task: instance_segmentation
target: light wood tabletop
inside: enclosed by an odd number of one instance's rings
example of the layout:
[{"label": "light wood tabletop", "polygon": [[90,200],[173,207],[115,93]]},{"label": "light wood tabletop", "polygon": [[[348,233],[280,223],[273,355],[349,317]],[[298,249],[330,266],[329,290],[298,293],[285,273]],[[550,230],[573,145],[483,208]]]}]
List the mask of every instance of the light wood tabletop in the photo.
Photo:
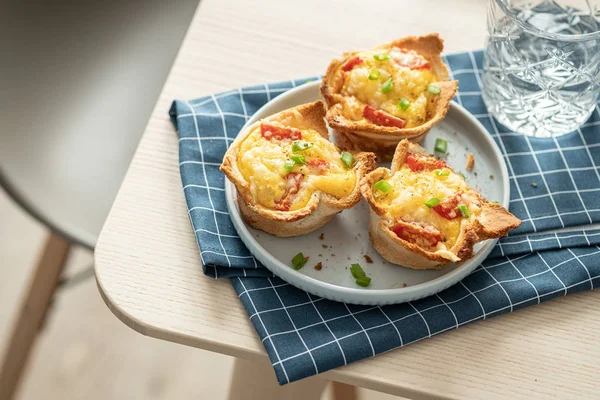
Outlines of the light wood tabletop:
[{"label": "light wood tabletop", "polygon": [[[364,48],[402,36],[438,32],[445,39],[446,53],[482,48],[485,30],[485,0],[435,1],[363,1],[356,0],[334,1],[307,0],[292,2],[226,0],[203,0],[198,9],[98,241],[95,256],[98,287],[109,308],[127,325],[145,335],[247,359],[266,359],[266,353],[239,300],[228,280],[214,280],[203,276],[199,254],[186,209],[178,167],[178,142],[176,132],[168,117],[168,108],[174,98],[189,99],[246,85],[298,78],[323,73],[330,59],[349,49]],[[406,347],[324,373],[325,378],[410,398],[597,397],[597,371],[600,366],[600,291],[572,295],[464,327]]]}]

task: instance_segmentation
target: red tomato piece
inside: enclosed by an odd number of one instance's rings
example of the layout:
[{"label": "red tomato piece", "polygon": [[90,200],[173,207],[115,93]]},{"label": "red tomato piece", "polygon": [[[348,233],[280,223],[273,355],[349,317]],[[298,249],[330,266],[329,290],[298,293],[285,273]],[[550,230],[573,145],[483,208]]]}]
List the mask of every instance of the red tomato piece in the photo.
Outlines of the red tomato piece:
[{"label": "red tomato piece", "polygon": [[356,56],[347,61],[342,67],[342,71],[347,72],[353,69],[354,67],[363,63],[363,61],[360,57]]},{"label": "red tomato piece", "polygon": [[302,133],[298,129],[287,127],[282,127],[266,123],[261,123],[260,127],[262,136],[266,139],[272,139],[281,140],[285,139],[298,140],[302,138]]},{"label": "red tomato piece", "polygon": [[447,166],[445,162],[432,156],[424,155],[416,153],[409,153],[406,158],[406,163],[411,170],[415,172],[419,171],[440,169],[447,168]]},{"label": "red tomato piece", "polygon": [[304,177],[305,176],[300,173],[291,172],[286,176],[287,180],[286,190],[284,194],[280,200],[275,202],[275,206],[276,210],[283,211],[289,211],[291,204],[292,198],[299,190]]},{"label": "red tomato piece", "polygon": [[457,208],[457,206],[461,200],[461,194],[460,192],[449,198],[437,205],[433,207],[433,210],[437,212],[441,217],[451,220],[462,216]]},{"label": "red tomato piece", "polygon": [[329,165],[329,164],[326,160],[320,159],[312,159],[307,161],[307,165],[312,169],[318,174],[322,174],[325,173]]},{"label": "red tomato piece", "polygon": [[369,105],[366,105],[363,112],[364,117],[369,121],[377,125],[404,128],[406,124],[405,120],[394,116],[384,111],[375,109],[375,108]]},{"label": "red tomato piece", "polygon": [[392,228],[392,231],[400,238],[424,248],[433,248],[442,240],[441,233],[438,229],[430,225],[414,223],[409,223],[400,219]]}]

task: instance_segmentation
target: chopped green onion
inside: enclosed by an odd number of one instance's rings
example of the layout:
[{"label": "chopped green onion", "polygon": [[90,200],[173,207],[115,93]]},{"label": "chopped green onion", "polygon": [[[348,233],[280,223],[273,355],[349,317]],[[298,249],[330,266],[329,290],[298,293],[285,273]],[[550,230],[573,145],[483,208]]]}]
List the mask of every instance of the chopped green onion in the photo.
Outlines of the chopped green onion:
[{"label": "chopped green onion", "polygon": [[355,279],[355,283],[362,287],[368,287],[371,281],[371,278],[367,277],[366,274],[360,265],[361,264],[351,264],[350,272]]},{"label": "chopped green onion", "polygon": [[284,164],[284,165],[283,169],[287,172],[291,172],[293,169],[295,165],[295,162],[291,160],[286,160]]},{"label": "chopped green onion", "polygon": [[434,149],[435,152],[437,152],[445,154],[447,151],[448,142],[446,140],[439,138],[437,138],[435,142]]},{"label": "chopped green onion", "polygon": [[379,70],[373,70],[368,77],[369,80],[378,80],[380,78],[380,74],[381,75]]},{"label": "chopped green onion", "polygon": [[466,177],[462,172],[458,172],[458,176],[459,174],[462,178],[462,179],[466,181]]},{"label": "chopped green onion", "polygon": [[385,94],[392,90],[393,86],[393,81],[391,77],[390,76],[382,85],[382,92]]},{"label": "chopped green onion", "polygon": [[292,264],[294,269],[297,270],[301,269],[306,263],[309,257],[305,257],[302,252],[301,252],[294,256],[292,260]]},{"label": "chopped green onion", "polygon": [[429,84],[427,88],[428,92],[434,95],[438,95],[440,93],[440,89],[439,87],[432,84]]},{"label": "chopped green onion", "polygon": [[450,172],[449,170],[444,170],[437,169],[433,171],[436,176],[449,176]]},{"label": "chopped green onion", "polygon": [[372,57],[376,60],[379,61],[385,61],[391,58],[391,57],[389,53],[382,53],[380,54],[376,54]]},{"label": "chopped green onion", "polygon": [[350,273],[351,271],[352,276],[356,279],[362,278],[366,277],[366,274],[360,265],[361,264],[355,263],[357,264],[351,264]]},{"label": "chopped green onion", "polygon": [[344,165],[349,168],[353,168],[352,167],[354,163],[354,158],[352,154],[344,151],[343,153],[342,151],[340,158]]},{"label": "chopped green onion", "polygon": [[407,110],[410,106],[411,105],[410,101],[405,98],[403,98],[399,101],[398,106],[402,111],[403,111]]},{"label": "chopped green onion", "polygon": [[355,283],[359,286],[363,287],[367,287],[370,285],[371,279],[371,278],[364,276],[366,277],[362,277],[355,280]]},{"label": "chopped green onion", "polygon": [[494,175],[492,174],[490,174],[489,177],[489,179],[493,180],[494,179]]},{"label": "chopped green onion", "polygon": [[457,207],[461,215],[465,218],[471,217],[470,216],[470,212],[468,208],[465,204],[458,204]]},{"label": "chopped green onion", "polygon": [[498,204],[498,201],[495,201],[495,200],[490,203],[494,204]]},{"label": "chopped green onion", "polygon": [[312,143],[301,140],[296,140],[292,142],[292,151],[296,152],[297,151],[304,151],[314,146],[314,144]]},{"label": "chopped green onion", "polygon": [[295,154],[291,154],[290,157],[295,163],[295,164],[299,164],[302,165],[306,164],[306,158],[302,155]]},{"label": "chopped green onion", "polygon": [[374,184],[373,185],[374,188],[384,193],[386,193],[392,189],[392,185],[388,182],[385,180],[380,180]]},{"label": "chopped green onion", "polygon": [[439,198],[435,197],[432,198],[424,203],[427,207],[431,208],[438,205],[441,202]]}]

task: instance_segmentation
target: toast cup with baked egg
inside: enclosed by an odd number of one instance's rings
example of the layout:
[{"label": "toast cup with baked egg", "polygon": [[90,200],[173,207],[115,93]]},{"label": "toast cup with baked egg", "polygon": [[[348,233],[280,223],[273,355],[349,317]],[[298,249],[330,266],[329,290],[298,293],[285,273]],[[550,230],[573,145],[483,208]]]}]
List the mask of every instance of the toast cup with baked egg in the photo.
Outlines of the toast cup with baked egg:
[{"label": "toast cup with baked egg", "polygon": [[243,129],[227,151],[220,168],[237,189],[239,209],[243,218],[250,226],[281,237],[297,236],[311,232],[327,223],[335,214],[352,207],[360,201],[360,180],[375,167],[375,154],[366,152],[342,151],[328,140],[329,134],[325,120],[325,106],[321,100],[282,111],[257,122]]},{"label": "toast cup with baked egg", "polygon": [[449,81],[448,70],[441,58],[444,43],[437,33],[424,36],[407,37],[377,46],[368,50],[347,52],[330,63],[321,83],[321,93],[328,106],[326,117],[330,127],[334,128],[335,141],[343,148],[375,152],[381,160],[387,161],[391,159],[400,140],[407,138],[415,142],[421,141],[429,130],[446,116],[451,100],[458,89],[458,81]]},{"label": "toast cup with baked egg", "polygon": [[462,262],[472,257],[474,245],[483,240],[505,236],[511,230],[520,226],[521,221],[500,205],[490,202],[467,184],[462,176],[454,172],[444,161],[426,153],[422,147],[405,139],[398,146],[392,161],[391,169],[378,168],[366,175],[361,182],[361,191],[370,206],[370,239],[374,247],[384,258],[392,263],[415,269],[440,269],[452,262]]}]

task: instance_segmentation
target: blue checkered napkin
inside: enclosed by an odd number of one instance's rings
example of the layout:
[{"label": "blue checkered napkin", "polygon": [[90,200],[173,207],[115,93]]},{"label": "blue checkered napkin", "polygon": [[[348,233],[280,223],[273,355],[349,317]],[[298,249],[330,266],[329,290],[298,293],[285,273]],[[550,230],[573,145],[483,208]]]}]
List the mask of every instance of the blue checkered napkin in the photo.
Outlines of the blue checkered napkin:
[{"label": "blue checkered napkin", "polygon": [[523,220],[522,226],[508,237],[500,239],[489,258],[463,281],[441,293],[415,302],[383,307],[362,307],[333,302],[312,296],[276,278],[252,257],[239,238],[228,215],[224,194],[224,177],[218,169],[226,149],[248,118],[270,99],[307,80],[300,80],[238,89],[189,101],[175,101],[169,113],[180,137],[180,171],[191,223],[196,235],[205,274],[212,277],[230,277],[268,353],[281,384],[306,377],[410,343],[479,319],[483,319],[573,292],[595,288],[600,284],[600,229],[590,224],[600,222],[600,114],[597,108],[585,125],[577,131],[556,139],[538,139],[525,137],[511,132],[491,118],[482,102],[480,89],[481,51],[446,56],[453,78],[460,80],[460,89],[455,100],[475,115],[487,128],[501,150],[508,165],[511,189],[510,211]]}]

